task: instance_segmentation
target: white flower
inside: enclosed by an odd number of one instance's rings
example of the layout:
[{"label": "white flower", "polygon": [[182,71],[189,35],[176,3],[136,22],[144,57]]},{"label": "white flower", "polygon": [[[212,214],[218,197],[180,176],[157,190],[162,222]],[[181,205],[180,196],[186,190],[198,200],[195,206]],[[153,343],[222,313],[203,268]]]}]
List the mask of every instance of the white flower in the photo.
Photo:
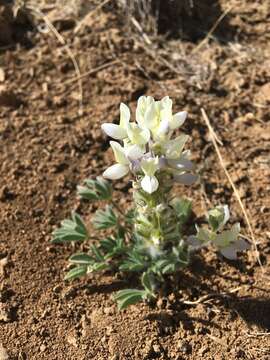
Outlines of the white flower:
[{"label": "white flower", "polygon": [[174,115],[173,116],[172,109],[172,100],[167,96],[160,101],[161,102],[156,102],[156,111],[159,113],[158,118],[159,116],[159,121],[158,126],[154,129],[153,130],[152,129],[154,138],[157,139],[164,137],[165,135],[169,135],[169,132],[171,132],[176,129],[177,129],[182,126],[187,116],[187,112],[185,111],[179,112]]},{"label": "white flower", "polygon": [[118,143],[114,141],[111,141],[110,144],[114,153],[115,159],[117,163],[111,166],[106,170],[104,171],[103,176],[105,178],[116,180],[126,175],[129,171],[129,161],[125,153],[125,149]]},{"label": "white flower", "polygon": [[241,251],[246,250],[250,248],[250,246],[246,241],[242,239],[238,239],[239,234],[240,230],[240,223],[235,223],[230,230],[224,231],[216,236],[214,243],[216,245],[223,256],[231,260],[236,260],[237,258],[237,251]]},{"label": "white flower", "polygon": [[[155,109],[151,106],[155,104],[154,98],[150,96],[141,96],[138,100],[137,104],[136,113],[136,120],[138,124],[141,128],[149,128],[145,123],[145,118],[149,120],[151,119],[151,111],[153,111]],[[146,123],[150,126],[151,129],[151,122],[150,120],[150,124]],[[146,112],[147,109],[147,116],[145,116]]]},{"label": "white flower", "polygon": [[117,140],[121,140],[126,138],[127,136],[127,128],[129,123],[130,117],[130,111],[128,107],[123,103],[121,103],[120,108],[120,124],[118,125],[110,123],[105,123],[101,125],[102,130],[109,136]]},{"label": "white flower", "polygon": [[187,140],[189,139],[189,136],[183,134],[172,140],[164,141],[161,145],[163,149],[164,154],[167,159],[179,159]]},{"label": "white flower", "polygon": [[155,174],[158,169],[159,165],[159,160],[157,156],[156,158],[152,158],[144,159],[141,162],[141,168],[145,175],[141,181],[141,185],[144,191],[150,194],[151,194],[157,190],[159,185],[158,180],[155,176]]},{"label": "white flower", "polygon": [[135,144],[131,145],[124,145],[125,150],[125,154],[128,159],[131,160],[137,160],[143,157],[144,153],[145,153],[145,149],[138,145]]},{"label": "white flower", "polygon": [[137,124],[133,123],[130,123],[127,127],[127,134],[132,144],[141,145],[145,145],[150,139],[150,131],[146,128],[140,128]]}]

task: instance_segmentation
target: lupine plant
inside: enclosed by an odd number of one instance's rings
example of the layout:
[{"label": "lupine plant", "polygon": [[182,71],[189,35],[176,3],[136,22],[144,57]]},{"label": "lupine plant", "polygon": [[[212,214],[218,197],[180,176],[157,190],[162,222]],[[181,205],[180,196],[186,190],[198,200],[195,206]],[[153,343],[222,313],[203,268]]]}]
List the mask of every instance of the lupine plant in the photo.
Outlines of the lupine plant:
[{"label": "lupine plant", "polygon": [[[79,197],[83,199],[107,204],[104,209],[98,209],[93,219],[93,228],[103,231],[100,238],[93,239],[88,228],[80,216],[74,212],[69,220],[64,220],[59,228],[53,232],[53,242],[92,242],[87,253],[76,253],[69,258],[71,269],[67,272],[65,279],[71,280],[96,271],[111,271],[125,273],[133,273],[142,286],[138,289],[126,289],[117,292],[114,296],[120,310],[141,300],[150,300],[156,297],[167,275],[172,274],[187,266],[194,251],[211,244],[225,257],[232,260],[237,259],[237,251],[247,249],[249,246],[247,242],[239,237],[240,225],[235,223],[231,228],[224,229],[230,217],[228,205],[219,206],[209,211],[206,217],[208,226],[194,226],[196,233],[191,236],[186,225],[191,213],[191,200],[175,197],[172,191],[174,182],[190,186],[198,178],[194,171],[194,166],[190,159],[190,151],[184,149],[189,136],[178,131],[188,117],[185,111],[172,114],[172,100],[167,96],[158,102],[149,96],[143,96],[138,99],[136,111],[136,121],[132,122],[129,108],[124,103],[120,105],[120,124],[105,123],[101,126],[103,131],[114,140],[109,142],[115,157],[115,163],[104,171],[103,176],[96,179],[87,179],[82,186],[77,187]],[[116,180],[125,177],[128,173],[132,173],[133,204],[127,212],[122,211],[113,197],[113,188],[107,179]],[[179,136],[173,136],[177,129]]]}]

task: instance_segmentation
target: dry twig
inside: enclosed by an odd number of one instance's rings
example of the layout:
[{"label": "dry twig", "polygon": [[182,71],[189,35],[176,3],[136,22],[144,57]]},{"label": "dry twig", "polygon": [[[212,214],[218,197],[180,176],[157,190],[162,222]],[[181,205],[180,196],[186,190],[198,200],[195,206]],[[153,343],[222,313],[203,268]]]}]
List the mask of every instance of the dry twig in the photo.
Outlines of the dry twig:
[{"label": "dry twig", "polygon": [[100,4],[93,10],[86,15],[79,23],[75,28],[74,30],[74,34],[77,34],[80,30],[89,20],[94,14],[104,6],[112,0],[105,0]]},{"label": "dry twig", "polygon": [[238,191],[226,167],[217,144],[216,137],[215,133],[211,125],[208,117],[204,109],[200,109],[204,120],[209,130],[213,144],[219,159],[221,166],[224,171],[227,178],[231,186],[242,211],[247,225],[250,233],[256,256],[258,262],[262,269],[262,264],[260,259],[260,255],[257,247],[257,243],[255,237],[253,229],[246,210],[241,199]]},{"label": "dry twig", "polygon": [[202,303],[209,302],[211,298],[216,297],[220,297],[224,298],[232,296],[230,295],[238,291],[242,288],[242,286],[231,290],[228,292],[217,293],[207,294],[202,296],[195,301],[184,301],[181,303],[188,305],[196,305]]},{"label": "dry twig", "polygon": [[120,61],[121,60],[117,59],[104,64],[90,70],[82,74],[80,74],[80,76],[73,78],[69,80],[60,85],[66,85],[74,82],[77,81],[81,80],[81,79],[86,77],[92,74],[96,73],[113,65],[120,62]]}]

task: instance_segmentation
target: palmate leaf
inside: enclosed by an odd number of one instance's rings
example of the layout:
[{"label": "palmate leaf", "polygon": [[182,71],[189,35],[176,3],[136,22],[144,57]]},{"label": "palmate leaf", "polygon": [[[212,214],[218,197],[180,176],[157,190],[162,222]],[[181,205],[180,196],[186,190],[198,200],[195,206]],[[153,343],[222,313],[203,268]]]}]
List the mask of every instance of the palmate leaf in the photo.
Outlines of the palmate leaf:
[{"label": "palmate leaf", "polygon": [[107,205],[105,209],[106,210],[98,210],[95,215],[93,220],[93,224],[96,229],[100,230],[104,229],[108,229],[117,225],[118,221],[117,222],[117,218],[111,206]]},{"label": "palmate leaf", "polygon": [[111,237],[109,237],[105,239],[100,241],[100,243],[101,247],[106,254],[105,257],[108,258],[109,258],[115,255],[119,255],[125,253],[126,251],[126,247],[124,243],[124,239],[121,237],[115,237],[117,238]]},{"label": "palmate leaf", "polygon": [[73,268],[66,274],[65,279],[70,280],[77,278],[91,272],[100,271],[109,268],[109,264],[107,264],[105,259],[103,256],[95,246],[92,247],[93,255],[92,257],[91,255],[84,253],[80,253],[72,255],[69,259],[70,264],[75,264],[78,266],[74,268]]},{"label": "palmate leaf", "polygon": [[80,266],[73,268],[70,270],[68,272],[65,276],[64,279],[67,280],[72,280],[80,277],[86,275],[87,271],[87,266]]},{"label": "palmate leaf", "polygon": [[178,270],[188,265],[189,260],[189,256],[186,248],[184,247],[181,244],[177,247],[173,247],[171,252],[165,254],[154,263],[151,268],[152,272],[158,275],[162,275],[175,273]]},{"label": "palmate leaf", "polygon": [[140,272],[144,270],[147,266],[147,262],[141,254],[136,251],[135,251],[128,253],[128,258],[122,262],[123,263],[119,266],[119,270],[124,271]]},{"label": "palmate leaf", "polygon": [[114,300],[116,300],[118,305],[118,310],[122,310],[129,306],[130,305],[135,304],[147,298],[147,294],[146,291],[142,290],[132,289],[124,289],[126,290],[121,290],[117,292],[114,296]]},{"label": "palmate leaf", "polygon": [[108,181],[101,177],[97,177],[96,180],[90,179],[86,179],[84,182],[85,186],[78,186],[77,189],[78,194],[81,198],[92,201],[99,200],[107,200],[111,199],[112,195],[112,187]]},{"label": "palmate leaf", "polygon": [[71,218],[72,219],[66,219],[61,222],[61,227],[53,231],[53,238],[52,242],[55,243],[67,242],[76,241],[81,241],[81,242],[87,239],[88,237],[88,232],[86,227],[81,217],[75,212],[73,212]]}]

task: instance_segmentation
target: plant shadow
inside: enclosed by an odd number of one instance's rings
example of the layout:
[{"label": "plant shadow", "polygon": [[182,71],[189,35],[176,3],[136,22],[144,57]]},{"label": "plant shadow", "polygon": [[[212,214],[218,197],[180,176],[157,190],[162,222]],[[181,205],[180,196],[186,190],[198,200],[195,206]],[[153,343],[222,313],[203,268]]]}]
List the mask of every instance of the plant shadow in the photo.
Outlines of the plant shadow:
[{"label": "plant shadow", "polygon": [[187,39],[195,42],[205,37],[213,28],[216,25],[212,35],[222,42],[228,42],[232,40],[236,33],[236,28],[230,24],[230,13],[225,13],[221,6],[219,0],[173,0],[161,0],[154,6],[154,10],[158,15],[158,32],[161,34],[167,34],[171,38],[176,38]]}]

